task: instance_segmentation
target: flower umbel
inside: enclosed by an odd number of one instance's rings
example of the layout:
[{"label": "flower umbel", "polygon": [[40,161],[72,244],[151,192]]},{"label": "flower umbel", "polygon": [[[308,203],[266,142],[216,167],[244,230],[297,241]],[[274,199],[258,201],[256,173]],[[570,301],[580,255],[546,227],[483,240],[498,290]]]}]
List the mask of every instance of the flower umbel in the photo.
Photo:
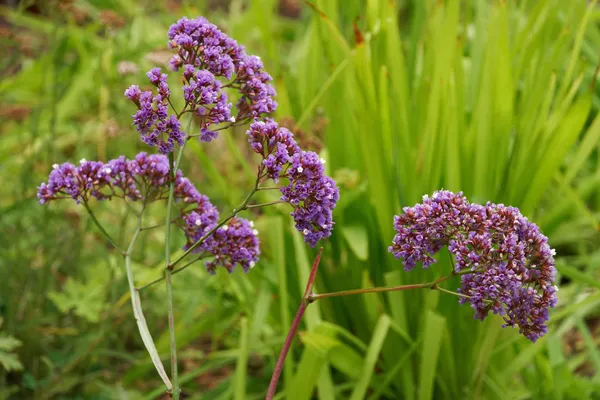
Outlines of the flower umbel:
[{"label": "flower umbel", "polygon": [[334,180],[324,174],[323,162],[316,153],[302,151],[292,155],[288,172],[291,184],[281,189],[282,196],[280,200],[288,202],[295,208],[291,214],[295,222],[296,229],[302,233],[305,241],[314,248],[318,241],[330,236],[334,225],[332,213],[339,198],[339,192]]},{"label": "flower umbel", "polygon": [[470,203],[461,193],[438,191],[430,197],[424,196],[422,204],[404,208],[404,214],[395,217],[394,226],[397,233],[389,250],[398,258],[402,258],[406,270],[411,270],[419,261],[426,268],[435,262],[433,255],[446,245],[456,259],[456,272],[468,269],[474,272],[463,275],[459,293],[469,297],[460,297],[461,304],[469,302],[475,311],[475,318],[484,319],[490,311],[503,317],[507,326],[518,326],[521,333],[533,342],[547,332],[548,308],[555,307],[557,300],[555,283],[556,273],[553,252],[549,247],[547,237],[542,234],[537,226],[522,216],[518,209],[488,202],[485,206]]}]

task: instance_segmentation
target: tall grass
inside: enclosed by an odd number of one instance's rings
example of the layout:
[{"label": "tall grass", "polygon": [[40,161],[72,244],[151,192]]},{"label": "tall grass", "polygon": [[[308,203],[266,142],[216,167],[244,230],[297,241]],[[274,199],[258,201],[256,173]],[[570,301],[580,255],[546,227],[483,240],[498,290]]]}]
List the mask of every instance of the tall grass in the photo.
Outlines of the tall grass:
[{"label": "tall grass", "polygon": [[[595,68],[600,61],[600,14],[595,2],[549,0],[514,2],[419,1],[415,2],[322,0],[303,6],[300,20],[282,19],[275,1],[232,2],[228,11],[209,17],[261,56],[276,79],[279,104],[278,117],[293,116],[302,129],[311,131],[317,119],[327,118],[325,156],[328,170],[340,182],[342,198],[335,213],[336,228],[326,245],[316,288],[321,292],[370,286],[429,281],[451,267],[446,253],[432,269],[407,272],[386,250],[393,236],[392,216],[437,189],[462,190],[473,201],[511,203],[542,227],[559,253],[558,267],[562,280],[559,306],[551,317],[550,333],[533,345],[495,318],[482,323],[473,320],[471,309],[436,291],[404,292],[318,301],[308,308],[300,338],[289,355],[280,387],[287,399],[334,398],[589,398],[600,385],[600,352],[588,321],[598,317],[600,265],[600,117],[600,86]],[[177,17],[158,5],[155,15],[132,2],[81,2],[92,15],[105,7],[115,7],[128,21],[123,29],[101,34],[103,27],[35,17],[19,11],[2,9],[10,22],[48,37],[47,51],[0,84],[5,101],[33,107],[25,122],[8,122],[0,136],[0,188],[1,265],[4,329],[27,345],[18,353],[26,368],[22,374],[5,375],[0,382],[25,396],[33,393],[49,397],[69,392],[110,393],[115,397],[134,389],[152,399],[162,394],[158,382],[147,384],[153,368],[142,351],[126,301],[126,289],[118,255],[110,253],[79,211],[35,206],[34,190],[47,172],[42,166],[64,159],[101,158],[134,151],[134,133],[121,95],[124,88],[140,76],[121,77],[114,71],[118,60],[140,61],[140,75],[154,64],[143,55],[163,45],[167,25]],[[314,253],[305,247],[282,210],[270,212],[257,220],[265,255],[251,274],[221,274],[209,280],[200,267],[175,277],[178,343],[183,348],[183,388],[210,398],[258,398],[264,396],[271,368],[302,294]],[[186,163],[203,189],[223,210],[236,205],[250,186],[247,152],[234,150],[245,140],[242,130],[231,132],[209,146],[193,143]],[[136,255],[136,276],[150,281],[160,274],[161,238],[148,233],[143,251]],[[144,294],[149,323],[157,336],[167,322],[162,312],[162,288]],[[127,210],[102,205],[115,233],[128,231]],[[216,376],[223,370],[224,379],[209,388],[197,381],[203,376]],[[575,336],[583,347],[582,352],[565,352],[565,343]],[[160,354],[167,355],[168,334],[156,338]],[[186,5],[176,13],[191,15],[204,11]],[[107,138],[105,131],[115,122],[121,134]]]}]

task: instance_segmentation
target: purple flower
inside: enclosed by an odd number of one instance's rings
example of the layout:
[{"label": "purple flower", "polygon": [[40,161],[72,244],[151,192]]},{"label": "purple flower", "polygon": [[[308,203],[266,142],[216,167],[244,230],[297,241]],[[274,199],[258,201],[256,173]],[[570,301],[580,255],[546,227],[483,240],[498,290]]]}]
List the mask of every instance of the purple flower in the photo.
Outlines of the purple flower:
[{"label": "purple flower", "polygon": [[258,232],[254,227],[252,221],[240,218],[234,218],[227,224],[219,228],[215,232],[205,243],[203,247],[208,252],[214,255],[214,259],[206,263],[206,267],[210,274],[214,274],[217,266],[223,266],[231,273],[236,265],[240,265],[246,273],[254,266],[260,253],[259,245]]},{"label": "purple flower", "polygon": [[[133,201],[140,200],[142,196],[140,189],[136,186],[136,182],[134,174],[132,170],[133,164],[131,160],[127,160],[123,155],[106,163],[102,171],[108,178],[113,189],[119,189],[123,195]],[[147,153],[139,153],[144,155]]]},{"label": "purple flower", "polygon": [[170,64],[176,72],[181,66],[187,64],[208,69],[212,74],[230,79],[234,72],[234,66],[244,54],[243,48],[204,18],[190,19],[183,17],[168,29],[169,46],[177,52]]},{"label": "purple flower", "polygon": [[277,102],[273,99],[276,95],[275,88],[268,82],[272,81],[272,77],[267,73],[263,71],[264,66],[259,57],[246,55],[238,65],[236,81],[240,82],[240,90],[241,96],[237,104],[238,112],[238,120],[249,118],[256,117],[262,114],[268,114],[274,112],[277,107]]},{"label": "purple flower", "polygon": [[83,158],[77,167],[70,163],[54,164],[53,169],[49,176],[48,183],[42,183],[38,188],[38,192],[37,196],[40,203],[44,205],[47,201],[70,197],[78,203],[87,201],[91,196],[100,199],[107,198],[100,190],[108,183],[108,178],[101,172],[103,165],[101,162],[88,161]]},{"label": "purple flower", "polygon": [[[189,19],[184,17],[171,26],[168,33],[170,46],[176,53],[170,63],[175,72],[182,69],[184,98],[185,104],[178,115],[191,111],[200,118],[200,141],[210,142],[217,137],[218,129],[214,126],[222,123],[239,124],[249,122],[253,119],[275,111],[277,104],[274,98],[276,94],[271,84],[272,77],[264,71],[264,66],[258,57],[245,54],[245,49],[204,18]],[[158,149],[163,154],[172,153],[175,143],[183,144],[185,134],[181,130],[180,123],[177,116],[168,114],[168,107],[172,101],[166,75],[157,67],[146,73],[150,83],[156,87],[158,92],[155,97],[152,92],[142,92],[135,84],[125,91],[125,95],[137,105],[138,111],[132,118],[145,143]],[[231,105],[225,92],[226,88],[237,91],[239,96],[236,105],[238,110],[237,117],[231,115]],[[269,164],[279,164],[278,160],[270,160]],[[282,148],[279,153],[280,158],[284,156]],[[227,81],[224,85],[219,79]]]},{"label": "purple flower", "polygon": [[175,143],[182,145],[184,141],[184,135],[180,128],[180,123],[176,116],[168,114],[168,106],[170,91],[166,81],[167,75],[161,73],[159,68],[154,68],[146,74],[153,85],[157,87],[158,94],[154,97],[150,91],[141,92],[138,86],[133,85],[125,91],[125,96],[134,102],[139,109],[133,116],[134,124],[141,135],[143,142],[153,147],[157,147],[160,153],[166,154],[173,151]]},{"label": "purple flower", "polygon": [[288,173],[291,184],[281,189],[282,196],[281,200],[289,203],[295,208],[291,214],[294,219],[296,229],[302,233],[305,241],[313,247],[321,240],[330,236],[333,228],[332,212],[339,198],[339,192],[334,180],[324,174],[323,160],[319,160],[317,153],[301,151],[292,156]]},{"label": "purple flower", "polygon": [[196,70],[192,65],[185,65],[184,78],[187,82],[183,87],[184,94],[184,98],[190,109],[194,110],[195,114],[200,117],[201,123],[201,135],[200,139],[207,142],[212,140],[217,136],[217,132],[209,129],[211,125],[217,124],[231,120],[231,103],[228,103],[227,95],[221,90],[221,84],[209,70]]},{"label": "purple flower", "polygon": [[[277,104],[274,98],[276,94],[271,84],[272,77],[264,71],[264,66],[259,57],[246,54],[245,49],[204,18],[189,19],[184,17],[170,27],[169,32],[169,46],[178,53],[172,58],[170,65],[176,71],[183,67],[183,76],[188,81],[193,74],[192,69],[200,69],[210,73],[214,77],[226,78],[229,86],[238,90],[240,97],[237,103],[238,114],[235,120],[244,121],[275,111]],[[208,133],[201,136],[209,140],[213,137]],[[222,105],[220,112],[225,113],[225,109]],[[226,117],[221,122],[227,121],[231,117]],[[227,112],[231,109],[228,105]]]},{"label": "purple flower", "polygon": [[[231,273],[236,265],[240,265],[246,273],[252,268],[258,260],[259,253],[260,255],[258,234],[252,222],[241,218],[235,218],[219,228],[200,245],[195,248],[193,252],[208,255],[214,256],[213,260],[207,261],[205,265],[210,274],[214,274],[217,267],[222,265]],[[219,214],[215,207],[205,198],[194,211],[182,215],[182,228],[188,240],[185,248],[188,248],[208,234],[217,224]]]},{"label": "purple flower", "polygon": [[263,157],[263,164],[266,168],[267,176],[277,182],[283,168],[291,161],[291,157],[301,150],[295,141],[292,133],[287,128],[279,127],[277,123],[270,119],[262,121],[257,120],[252,124],[247,132],[252,149]]},{"label": "purple flower", "polygon": [[[217,224],[219,217],[219,211],[210,202],[206,196],[201,195],[196,200],[197,205],[195,209],[189,212],[181,214],[181,227],[185,234],[187,239],[186,249],[203,237]],[[194,253],[200,253],[206,251],[206,242],[194,249]]]},{"label": "purple flower", "polygon": [[136,177],[148,187],[159,188],[167,186],[169,182],[169,162],[167,157],[163,155],[153,154],[149,155],[142,151],[141,153],[137,154],[134,160],[130,161],[130,170]]},{"label": "purple flower", "polygon": [[548,308],[555,306],[557,301],[555,281],[554,254],[538,227],[522,216],[517,208],[488,203],[484,206],[469,203],[462,193],[457,194],[447,191],[434,192],[433,197],[424,196],[422,204],[404,208],[404,214],[394,217],[394,226],[397,233],[389,250],[398,258],[402,258],[406,270],[411,270],[419,261],[426,268],[436,261],[432,256],[446,244],[456,260],[456,272],[473,271],[462,276],[462,285],[458,292],[470,297],[460,299],[461,303],[469,302],[475,311],[475,318],[484,319],[490,311],[503,317],[507,326],[517,326],[528,339],[535,341],[547,332]]}]

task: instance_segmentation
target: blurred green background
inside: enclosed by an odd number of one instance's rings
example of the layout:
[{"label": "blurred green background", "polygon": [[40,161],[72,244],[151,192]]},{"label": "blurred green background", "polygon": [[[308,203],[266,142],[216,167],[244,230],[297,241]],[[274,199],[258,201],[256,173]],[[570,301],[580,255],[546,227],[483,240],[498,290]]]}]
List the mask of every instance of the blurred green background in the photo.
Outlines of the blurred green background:
[{"label": "blurred green background", "polygon": [[[178,17],[204,15],[262,59],[275,79],[279,105],[276,117],[293,129],[303,146],[320,152],[341,189],[333,237],[323,243],[324,256],[316,282],[317,292],[427,281],[450,269],[448,254],[441,251],[436,268],[405,273],[400,262],[386,252],[393,236],[392,216],[437,189],[462,190],[474,202],[502,202],[518,207],[543,230],[558,253],[559,305],[552,313],[548,335],[533,345],[493,316],[483,323],[473,320],[471,309],[436,291],[399,292],[322,300],[310,306],[283,371],[279,399],[364,399],[600,399],[600,78],[600,9],[595,1],[575,0],[488,1],[316,0],[310,3],[295,0],[211,1],[58,0],[13,2],[0,8],[1,65],[0,190],[0,399],[153,399],[166,397],[136,329],[130,306],[122,258],[104,241],[82,208],[66,201],[39,206],[35,188],[46,179],[52,164],[84,158],[105,160],[146,150],[130,121],[133,107],[122,95],[127,86],[146,82],[145,71],[168,62],[166,30]],[[262,243],[262,259],[250,273],[208,275],[200,264],[174,277],[177,332],[184,394],[190,399],[258,399],[264,397],[277,354],[298,305],[315,253],[294,229],[286,207],[245,213],[256,221]],[[250,151],[242,128],[235,128],[208,145],[193,141],[186,151],[181,168],[224,214],[240,203],[252,186],[257,160]],[[145,232],[134,256],[137,285],[161,276],[164,231]],[[141,293],[148,323],[161,355],[168,361],[168,339],[164,285],[157,285]],[[94,204],[99,219],[122,244],[127,241],[135,223],[125,207],[117,201]],[[161,222],[165,212],[157,209],[148,221]],[[178,232],[174,251],[185,242]]]}]

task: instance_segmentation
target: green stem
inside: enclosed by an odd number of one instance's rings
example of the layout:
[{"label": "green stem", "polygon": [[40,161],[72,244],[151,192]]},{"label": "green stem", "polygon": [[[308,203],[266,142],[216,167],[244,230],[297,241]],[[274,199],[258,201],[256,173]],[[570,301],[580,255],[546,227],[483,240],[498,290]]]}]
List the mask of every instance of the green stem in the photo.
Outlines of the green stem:
[{"label": "green stem", "polygon": [[96,226],[103,235],[111,244],[114,247],[122,253],[125,253],[116,243],[108,233],[103,227],[97,219],[92,211],[89,207],[87,203],[84,202],[83,204],[89,215]]},{"label": "green stem", "polygon": [[173,304],[172,283],[172,268],[170,265],[170,233],[172,209],[174,198],[174,182],[177,169],[176,168],[180,162],[184,147],[185,146],[181,146],[177,158],[177,162],[174,166],[174,158],[173,153],[169,153],[169,176],[170,178],[166,217],[165,244],[165,276],[167,293],[168,315],[169,337],[170,343],[171,374],[173,382],[173,386],[170,393],[174,400],[179,400],[181,390],[179,386],[176,341]]},{"label": "green stem", "polygon": [[[171,273],[171,275],[174,275],[184,270],[193,264],[201,260],[206,258],[206,256],[201,256],[185,264],[184,266],[174,270]],[[165,279],[165,275],[161,276],[161,277],[138,288],[137,289],[138,291],[142,291],[142,290],[155,284],[160,282]]]},{"label": "green stem", "polygon": [[169,391],[172,390],[172,385],[167,375],[151,335],[148,329],[144,314],[142,308],[139,293],[135,288],[135,282],[131,262],[131,255],[141,229],[142,215],[144,209],[143,207],[138,216],[138,221],[137,226],[127,250],[124,254],[126,271],[129,287],[132,306],[135,319],[143,342],[159,375]]},{"label": "green stem", "polygon": [[286,203],[285,202],[281,200],[277,200],[277,201],[253,205],[247,205],[246,207],[247,209],[258,208],[273,205],[284,203]]},{"label": "green stem", "polygon": [[448,294],[455,295],[455,296],[467,299],[471,299],[471,296],[470,296],[452,291],[442,288],[436,286],[431,288]]},{"label": "green stem", "polygon": [[388,292],[427,288],[444,292],[468,298],[469,297],[458,293],[449,291],[438,287],[438,284],[450,279],[455,276],[463,275],[478,272],[466,269],[458,272],[454,272],[450,275],[442,277],[434,281],[425,283],[404,285],[397,286],[377,287],[357,289],[317,294],[313,293],[309,295],[308,300],[311,303],[317,300],[326,298],[337,297],[359,294]]}]

